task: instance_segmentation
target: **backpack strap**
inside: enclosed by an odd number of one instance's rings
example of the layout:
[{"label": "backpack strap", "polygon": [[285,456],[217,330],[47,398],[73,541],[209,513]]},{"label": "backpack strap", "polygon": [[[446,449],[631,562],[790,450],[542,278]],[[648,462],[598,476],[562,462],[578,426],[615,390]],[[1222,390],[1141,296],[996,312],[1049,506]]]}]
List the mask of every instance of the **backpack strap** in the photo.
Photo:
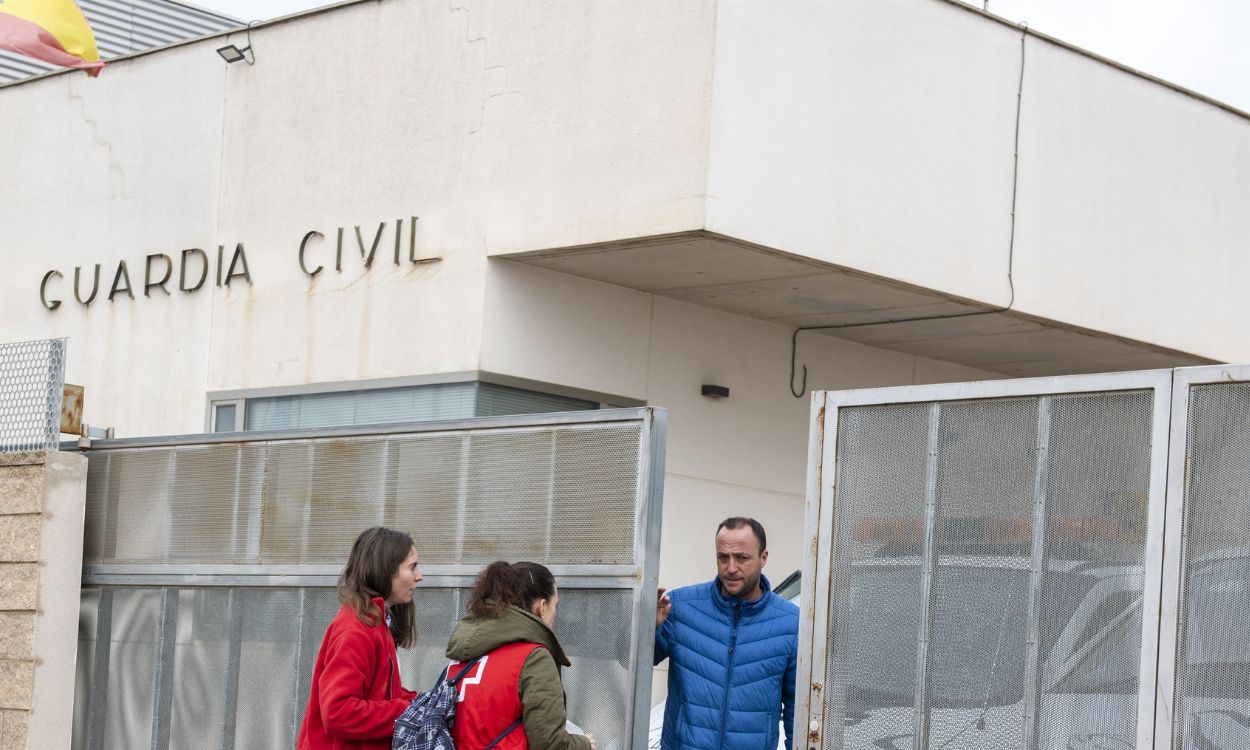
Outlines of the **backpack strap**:
[{"label": "backpack strap", "polygon": [[508,735],[520,725],[522,720],[518,718],[497,737],[492,742],[486,746],[483,750],[491,750]]},{"label": "backpack strap", "polygon": [[[448,681],[453,685],[457,685],[467,672],[480,661],[480,657],[467,663],[459,670],[457,674]],[[450,664],[441,672],[439,680],[436,683],[436,688],[443,683],[447,679],[447,675]]]}]

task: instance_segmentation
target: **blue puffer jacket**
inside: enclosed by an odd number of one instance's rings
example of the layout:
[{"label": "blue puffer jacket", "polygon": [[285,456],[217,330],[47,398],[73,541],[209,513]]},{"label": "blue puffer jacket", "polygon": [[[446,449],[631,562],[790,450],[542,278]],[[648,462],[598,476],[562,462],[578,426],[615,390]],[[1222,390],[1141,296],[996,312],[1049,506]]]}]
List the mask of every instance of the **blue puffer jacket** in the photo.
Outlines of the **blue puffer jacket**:
[{"label": "blue puffer jacket", "polygon": [[757,601],[740,601],[722,596],[717,580],[671,591],[671,614],[656,632],[654,662],[670,658],[667,696],[661,745],[666,750],[772,750],[777,747],[778,721],[784,706],[785,749],[792,749],[799,607],[775,595],[767,579],[760,577],[765,594]]}]

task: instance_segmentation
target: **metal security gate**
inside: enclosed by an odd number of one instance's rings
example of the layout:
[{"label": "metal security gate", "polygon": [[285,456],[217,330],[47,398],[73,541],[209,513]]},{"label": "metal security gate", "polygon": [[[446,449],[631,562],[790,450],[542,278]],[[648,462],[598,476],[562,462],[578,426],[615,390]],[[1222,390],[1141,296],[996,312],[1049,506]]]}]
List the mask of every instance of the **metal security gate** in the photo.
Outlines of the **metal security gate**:
[{"label": "metal security gate", "polygon": [[1168,543],[1165,555],[1159,670],[1160,697],[1156,718],[1156,750],[1244,750],[1250,747],[1250,366],[1177,369],[1173,387],[1171,446],[1167,513]]},{"label": "metal security gate", "polygon": [[645,745],[650,681],[666,419],[664,410],[645,408],[282,434],[253,433],[151,440],[96,441],[89,458],[84,576],[74,723],[74,748],[292,748],[308,697],[312,667],[325,629],[339,608],[333,586],[356,534],[372,525],[392,526],[410,532],[421,555],[424,582],[417,590],[418,645],[399,654],[405,686],[428,690],[446,662],[443,652],[452,628],[466,608],[468,588],[483,564],[499,559],[540,561],[552,568],[561,590],[557,632],[574,665],[563,671],[570,719],[594,734],[602,749]]},{"label": "metal security gate", "polygon": [[810,748],[846,750],[1101,750],[1153,747],[1172,372],[1145,372],[815,394],[807,528],[813,551],[805,567],[805,601],[814,602],[802,623],[797,727]]}]

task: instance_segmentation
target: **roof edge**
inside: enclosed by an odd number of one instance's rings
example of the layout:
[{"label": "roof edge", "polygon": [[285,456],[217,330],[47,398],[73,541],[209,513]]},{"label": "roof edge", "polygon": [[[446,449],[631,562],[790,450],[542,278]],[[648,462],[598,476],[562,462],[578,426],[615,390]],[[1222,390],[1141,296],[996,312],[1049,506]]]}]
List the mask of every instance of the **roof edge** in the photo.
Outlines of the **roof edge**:
[{"label": "roof edge", "polygon": [[[189,8],[216,15],[224,19],[236,21],[241,25],[236,27],[176,41],[109,59],[104,61],[109,65],[142,57],[178,47],[185,46],[216,38],[228,37],[241,31],[255,29],[282,24],[305,17],[313,16],[356,4],[388,2],[390,0],[345,0],[261,21],[246,22],[229,16],[213,13],[190,3],[171,0]],[[37,75],[0,84],[0,91],[39,80],[82,71],[74,68],[65,68],[53,70]]]},{"label": "roof edge", "polygon": [[[1105,65],[1161,86],[1249,121],[1250,113],[1227,103],[1134,68],[1049,35],[1032,30],[1025,24],[1019,24],[976,7],[963,0],[933,0],[978,16],[984,19],[1023,33]],[[261,28],[278,25],[363,3],[383,3],[391,0],[342,0],[326,5],[262,21],[251,22],[235,28],[182,40],[117,57],[106,61],[111,64],[214,38],[225,37],[244,29]],[[38,80],[68,73],[78,72],[77,69],[66,68],[6,83],[0,84],[1,90]],[[179,2],[184,5],[201,10],[191,3]],[[225,19],[236,20],[223,15]]]},{"label": "roof edge", "polygon": [[1116,61],[1055,37],[1034,30],[1025,23],[1017,23],[974,6],[963,0],[935,0],[944,4],[952,6],[1033,37],[1110,67],[1169,89],[1247,120],[1250,120],[1250,113],[1222,101]]}]

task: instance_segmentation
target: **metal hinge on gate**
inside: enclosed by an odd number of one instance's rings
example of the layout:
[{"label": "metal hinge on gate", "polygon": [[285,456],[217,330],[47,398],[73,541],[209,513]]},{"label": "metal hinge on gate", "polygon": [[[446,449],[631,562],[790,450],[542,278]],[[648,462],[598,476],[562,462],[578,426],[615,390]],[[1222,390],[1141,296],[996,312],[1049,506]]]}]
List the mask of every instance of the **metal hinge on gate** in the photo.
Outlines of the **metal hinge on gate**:
[{"label": "metal hinge on gate", "polygon": [[114,439],[116,430],[112,427],[103,428],[93,427],[87,424],[83,424],[78,443],[79,450],[86,450],[91,448],[92,440],[97,439]]},{"label": "metal hinge on gate", "polygon": [[[813,715],[808,728],[808,740],[809,750],[817,750],[820,742],[820,721]],[[822,684],[814,681],[811,685],[811,691],[813,698],[818,698],[814,703],[819,702],[818,696],[822,689]]]}]

